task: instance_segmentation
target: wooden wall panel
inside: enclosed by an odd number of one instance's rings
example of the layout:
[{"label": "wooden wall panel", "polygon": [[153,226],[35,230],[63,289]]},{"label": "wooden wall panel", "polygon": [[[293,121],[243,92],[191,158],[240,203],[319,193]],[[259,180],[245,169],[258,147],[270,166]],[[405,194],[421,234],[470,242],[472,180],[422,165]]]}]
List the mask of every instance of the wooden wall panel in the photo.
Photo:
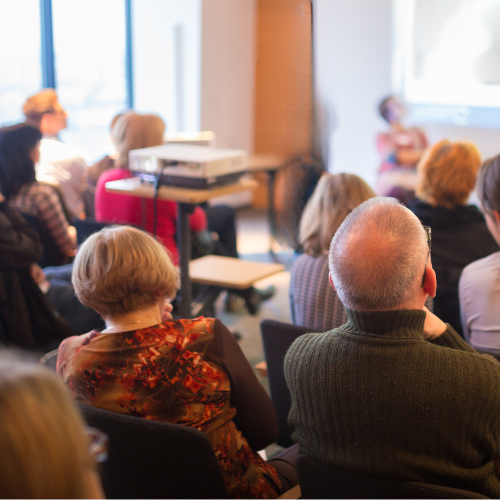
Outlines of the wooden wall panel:
[{"label": "wooden wall panel", "polygon": [[311,152],[312,103],[311,14],[311,0],[258,0],[257,19],[255,110],[254,149],[255,153],[271,153],[290,156]]}]

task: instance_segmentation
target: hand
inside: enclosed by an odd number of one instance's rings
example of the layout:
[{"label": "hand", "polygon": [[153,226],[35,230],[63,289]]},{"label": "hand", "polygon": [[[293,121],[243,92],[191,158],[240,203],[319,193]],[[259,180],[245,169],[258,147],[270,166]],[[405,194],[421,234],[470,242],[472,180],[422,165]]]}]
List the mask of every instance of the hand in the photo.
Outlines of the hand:
[{"label": "hand", "polygon": [[46,277],[43,270],[42,269],[38,264],[33,263],[30,267],[30,272],[32,279],[36,282],[34,283],[39,284],[46,280]]},{"label": "hand", "polygon": [[172,313],[173,309],[173,308],[172,304],[167,301],[165,301],[162,316],[162,321],[168,321],[173,319]]},{"label": "hand", "polygon": [[434,314],[431,312],[424,305],[423,309],[426,313],[426,318],[424,324],[424,339],[429,340],[435,339],[443,334],[447,330],[447,325]]}]

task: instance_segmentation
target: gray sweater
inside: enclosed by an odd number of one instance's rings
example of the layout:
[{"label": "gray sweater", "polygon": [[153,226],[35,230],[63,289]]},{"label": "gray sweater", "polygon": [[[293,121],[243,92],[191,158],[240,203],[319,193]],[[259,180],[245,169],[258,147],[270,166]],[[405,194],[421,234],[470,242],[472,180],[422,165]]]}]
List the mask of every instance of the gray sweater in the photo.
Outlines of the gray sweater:
[{"label": "gray sweater", "polygon": [[494,498],[500,498],[500,483],[492,461],[500,455],[500,363],[490,356],[479,355],[449,327],[443,335],[431,342],[423,340],[424,311],[360,312],[347,310],[348,322],[341,327],[322,334],[308,334],[296,339],[285,357],[285,374],[292,398],[289,422],[294,430],[293,439],[300,444],[300,451],[336,466],[359,472],[405,480],[420,481],[472,490]]}]

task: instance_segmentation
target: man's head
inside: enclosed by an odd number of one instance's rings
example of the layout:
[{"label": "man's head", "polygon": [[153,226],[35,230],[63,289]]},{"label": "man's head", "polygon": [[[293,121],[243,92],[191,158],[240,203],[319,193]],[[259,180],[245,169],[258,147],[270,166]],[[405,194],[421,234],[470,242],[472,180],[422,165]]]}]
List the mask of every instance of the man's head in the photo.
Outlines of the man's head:
[{"label": "man's head", "polygon": [[27,122],[38,127],[44,135],[57,135],[58,132],[66,128],[67,113],[59,102],[56,93],[54,89],[45,89],[29,97],[25,102],[23,106],[23,111]]},{"label": "man's head", "polygon": [[[393,198],[379,197],[370,199],[359,206],[348,215],[337,231],[332,241],[329,254],[330,277],[342,303],[350,309],[365,311],[379,311],[422,307],[428,294],[434,297],[435,291],[435,272],[428,265],[429,248],[425,231],[415,215]],[[422,288],[422,281],[425,270],[426,277]]]}]

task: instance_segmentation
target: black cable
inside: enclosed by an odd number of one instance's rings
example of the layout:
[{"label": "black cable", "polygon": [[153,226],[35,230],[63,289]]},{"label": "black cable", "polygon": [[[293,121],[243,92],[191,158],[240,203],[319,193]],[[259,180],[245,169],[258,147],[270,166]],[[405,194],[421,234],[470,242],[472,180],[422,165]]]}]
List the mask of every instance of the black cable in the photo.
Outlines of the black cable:
[{"label": "black cable", "polygon": [[161,180],[163,172],[161,169],[156,175],[155,178],[154,185],[153,212],[154,212],[153,217],[153,234],[156,238],[157,234],[157,208],[158,194]]}]

